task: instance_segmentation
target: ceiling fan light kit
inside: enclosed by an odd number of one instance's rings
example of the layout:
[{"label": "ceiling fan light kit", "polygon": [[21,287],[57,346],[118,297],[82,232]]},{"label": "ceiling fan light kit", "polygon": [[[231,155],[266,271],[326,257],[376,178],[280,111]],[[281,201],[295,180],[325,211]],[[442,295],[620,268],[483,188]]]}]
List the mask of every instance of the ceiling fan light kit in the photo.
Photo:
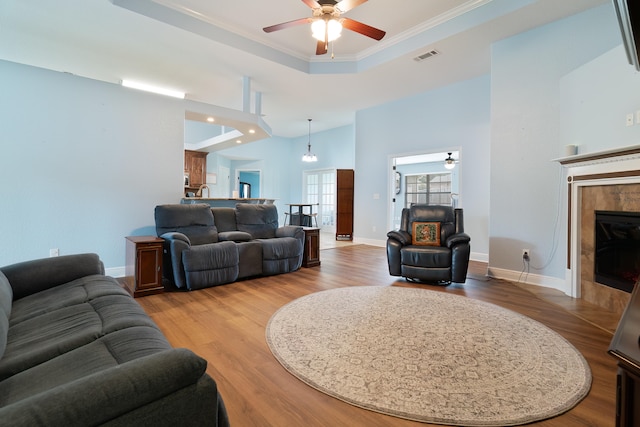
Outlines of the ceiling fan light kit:
[{"label": "ceiling fan light kit", "polygon": [[340,18],[342,14],[367,1],[368,0],[344,0],[340,1],[332,0],[303,0],[301,1],[311,8],[313,17],[299,19],[278,24],[263,28],[263,31],[268,33],[304,24],[311,23],[311,29],[313,38],[317,39],[316,55],[321,55],[327,53],[328,49],[328,43],[340,37],[342,29],[345,28],[349,30],[377,40],[381,40],[385,36],[386,32],[357,21],[347,18]]},{"label": "ceiling fan light kit", "polygon": [[320,41],[324,41],[331,42],[335,40],[341,36],[342,28],[342,24],[337,20],[333,19],[325,20],[324,18],[319,18],[312,22],[311,28],[313,37]]},{"label": "ceiling fan light kit", "polygon": [[454,158],[452,158],[452,154],[453,153],[449,152],[447,157],[444,162],[444,167],[449,170],[450,170],[456,167],[455,166],[456,162]]}]

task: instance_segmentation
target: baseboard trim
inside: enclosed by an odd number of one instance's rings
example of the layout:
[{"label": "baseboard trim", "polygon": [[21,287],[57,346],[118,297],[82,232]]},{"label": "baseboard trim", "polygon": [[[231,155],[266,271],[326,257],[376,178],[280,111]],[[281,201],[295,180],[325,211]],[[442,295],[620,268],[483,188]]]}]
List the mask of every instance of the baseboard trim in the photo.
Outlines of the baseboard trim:
[{"label": "baseboard trim", "polygon": [[124,277],[125,275],[125,267],[123,266],[119,267],[105,268],[105,275],[113,277]]},{"label": "baseboard trim", "polygon": [[488,276],[493,278],[506,280],[512,282],[530,284],[558,290],[568,295],[569,295],[566,288],[566,281],[558,278],[531,273],[522,272],[492,267],[488,267],[487,272]]},{"label": "baseboard trim", "polygon": [[488,263],[488,258],[489,260],[488,254],[473,252],[471,252],[470,256],[470,260],[473,261],[479,262]]},{"label": "baseboard trim", "polygon": [[354,238],[353,242],[356,244],[362,244],[379,247],[386,247],[386,240],[369,239],[363,238]]}]

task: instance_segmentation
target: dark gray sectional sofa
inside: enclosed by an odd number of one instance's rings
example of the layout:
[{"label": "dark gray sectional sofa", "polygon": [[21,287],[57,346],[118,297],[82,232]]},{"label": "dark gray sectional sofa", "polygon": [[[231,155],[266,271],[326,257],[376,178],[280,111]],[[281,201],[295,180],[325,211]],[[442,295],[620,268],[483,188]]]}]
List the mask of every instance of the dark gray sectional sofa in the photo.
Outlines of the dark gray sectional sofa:
[{"label": "dark gray sectional sofa", "polygon": [[155,211],[156,234],[164,239],[163,274],[166,280],[178,288],[199,289],[233,282],[239,279],[264,275],[272,275],[296,271],[301,267],[304,249],[304,232],[301,226],[279,226],[276,205],[238,203],[235,208],[212,208],[207,204],[173,204],[156,206]]},{"label": "dark gray sectional sofa", "polygon": [[228,426],[227,414],[215,382],[206,372],[207,362],[187,349],[172,348],[155,324],[113,278],[105,276],[103,264],[96,254],[81,254],[25,262],[0,268],[0,425],[5,426],[203,426]]}]

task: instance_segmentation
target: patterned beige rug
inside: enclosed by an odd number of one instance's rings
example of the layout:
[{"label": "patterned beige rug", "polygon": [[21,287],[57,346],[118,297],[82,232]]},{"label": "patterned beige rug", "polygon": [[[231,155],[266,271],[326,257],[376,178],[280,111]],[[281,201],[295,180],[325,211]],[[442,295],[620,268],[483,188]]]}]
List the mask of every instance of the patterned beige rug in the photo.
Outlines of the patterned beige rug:
[{"label": "patterned beige rug", "polygon": [[499,426],[523,424],[555,416],[569,410],[588,394],[591,383],[591,371],[583,356],[563,337],[536,321],[501,307],[465,297],[421,289],[396,287],[349,287],[319,292],[294,300],[276,312],[267,324],[266,338],[272,353],[289,372],[316,389],[356,406],[398,417],[429,423],[471,426]]}]

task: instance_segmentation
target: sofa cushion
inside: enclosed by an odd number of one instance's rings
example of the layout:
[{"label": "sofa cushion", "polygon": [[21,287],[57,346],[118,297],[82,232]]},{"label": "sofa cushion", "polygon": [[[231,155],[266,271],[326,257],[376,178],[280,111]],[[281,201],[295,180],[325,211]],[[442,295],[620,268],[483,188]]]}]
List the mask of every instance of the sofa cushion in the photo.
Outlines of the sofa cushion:
[{"label": "sofa cushion", "polygon": [[[148,406],[155,407],[158,402],[164,402],[164,406],[171,406],[177,393],[183,394],[183,398],[203,402],[217,409],[217,393],[215,384],[205,373],[207,362],[187,349],[171,349],[161,334],[148,328],[131,328],[46,362],[29,370],[22,372],[0,384],[0,418],[10,426],[43,425],[63,425],[74,427],[93,425],[182,425],[202,425],[206,419],[194,412],[193,416],[199,423],[183,418],[190,413],[174,407],[172,413],[180,413],[179,417],[166,414],[166,424],[154,414],[158,412],[146,410]],[[175,404],[201,409],[202,405],[193,405],[178,400]],[[204,411],[215,424],[216,411]],[[207,387],[203,391],[199,386]]]},{"label": "sofa cushion", "polygon": [[237,231],[236,212],[234,208],[226,207],[216,207],[211,209],[212,213],[214,217],[214,222],[217,228],[219,233],[222,232]]},{"label": "sofa cushion", "polygon": [[162,351],[170,349],[170,345],[160,331],[155,328],[144,326],[138,326],[121,330],[99,338],[94,341],[52,358],[18,373],[0,382],[0,407],[19,401],[33,395],[118,365]]},{"label": "sofa cushion", "polygon": [[1,359],[6,348],[9,325],[9,319],[11,315],[12,307],[12,300],[13,296],[12,289],[8,280],[4,274],[0,270],[0,359]]},{"label": "sofa cushion", "polygon": [[143,326],[156,327],[140,306],[129,295],[106,295],[87,302],[66,307],[24,320],[14,325],[10,322],[6,348],[4,356],[0,361],[0,381],[17,373],[84,345],[112,332],[134,326]]},{"label": "sofa cushion", "polygon": [[155,207],[155,222],[157,235],[161,236],[166,233],[171,232],[178,232],[185,235],[189,238],[191,245],[198,245],[217,242],[218,238],[217,229],[215,225],[213,216],[209,204],[173,204],[171,205],[160,205]]},{"label": "sofa cushion", "polygon": [[254,240],[246,242],[237,242],[236,245],[238,249],[239,261],[239,266],[238,277],[243,278],[261,275],[263,272],[263,268],[262,261],[263,257],[262,252],[263,252],[261,240]]},{"label": "sofa cushion", "polygon": [[218,233],[219,241],[247,242],[253,239],[252,235],[246,232],[238,231],[227,231]]},{"label": "sofa cushion", "polygon": [[255,239],[272,238],[276,237],[276,230],[278,227],[278,215],[276,205],[264,205],[240,203],[235,207],[236,215],[236,221],[238,230],[250,233]]},{"label": "sofa cushion", "polygon": [[9,281],[13,291],[13,299],[18,300],[24,297],[89,275],[104,274],[104,266],[98,255],[94,253],[85,253],[25,261],[2,267],[2,271]]},{"label": "sofa cushion", "polygon": [[402,265],[411,266],[416,266],[424,268],[449,268],[451,265],[451,250],[445,247],[433,246],[408,246],[401,248],[400,253]]},{"label": "sofa cushion", "polygon": [[63,285],[57,286],[20,299],[14,302],[11,319],[12,327],[21,322],[61,308],[88,302],[102,296],[111,295],[119,295],[128,296],[129,294],[118,284],[116,280],[110,277],[101,275],[91,275],[70,282]]},{"label": "sofa cushion", "polygon": [[303,252],[303,244],[299,239],[291,237],[281,237],[283,238],[265,239],[260,239],[263,251],[263,275],[270,275],[286,273],[299,269],[301,265]]},{"label": "sofa cushion", "polygon": [[185,272],[186,284],[188,290],[198,289],[233,282],[238,278],[238,265],[239,261],[238,250],[234,242],[219,242],[219,243],[197,246],[183,252],[182,257]]}]

